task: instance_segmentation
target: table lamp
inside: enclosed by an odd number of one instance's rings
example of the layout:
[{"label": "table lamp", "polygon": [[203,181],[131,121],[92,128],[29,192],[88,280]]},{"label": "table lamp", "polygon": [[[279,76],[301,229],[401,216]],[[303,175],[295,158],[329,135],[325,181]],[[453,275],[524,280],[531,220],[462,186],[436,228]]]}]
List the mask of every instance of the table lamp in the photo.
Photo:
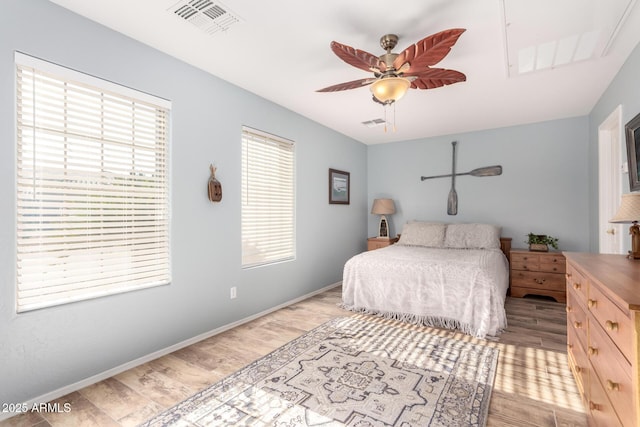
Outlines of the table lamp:
[{"label": "table lamp", "polygon": [[378,238],[384,238],[389,239],[389,229],[387,220],[385,215],[389,215],[395,213],[395,205],[393,199],[374,199],[373,205],[371,210],[371,214],[381,215],[379,226]]},{"label": "table lamp", "polygon": [[640,192],[635,192],[633,193],[623,194],[620,207],[616,215],[608,222],[615,223],[632,223],[628,233],[631,234],[631,251],[629,251],[628,258],[633,259],[640,259],[640,227],[637,222],[640,221]]}]

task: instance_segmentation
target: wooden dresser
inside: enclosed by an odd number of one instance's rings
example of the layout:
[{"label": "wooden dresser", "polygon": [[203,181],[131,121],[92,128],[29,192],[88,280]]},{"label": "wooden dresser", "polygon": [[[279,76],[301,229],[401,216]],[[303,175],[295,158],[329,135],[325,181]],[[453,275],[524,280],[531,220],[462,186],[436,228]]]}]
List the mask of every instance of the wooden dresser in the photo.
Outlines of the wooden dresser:
[{"label": "wooden dresser", "polygon": [[523,297],[526,295],[540,295],[552,297],[559,302],[566,302],[565,281],[565,257],[559,252],[535,252],[524,249],[511,249],[510,254],[510,295],[513,297]]},{"label": "wooden dresser", "polygon": [[397,242],[399,238],[382,238],[372,237],[367,239],[367,249],[368,251],[377,249],[389,246]]},{"label": "wooden dresser", "polygon": [[611,255],[565,252],[566,261],[567,305],[567,335],[568,361],[588,412],[591,426],[640,426],[640,262],[628,260],[624,255]]}]

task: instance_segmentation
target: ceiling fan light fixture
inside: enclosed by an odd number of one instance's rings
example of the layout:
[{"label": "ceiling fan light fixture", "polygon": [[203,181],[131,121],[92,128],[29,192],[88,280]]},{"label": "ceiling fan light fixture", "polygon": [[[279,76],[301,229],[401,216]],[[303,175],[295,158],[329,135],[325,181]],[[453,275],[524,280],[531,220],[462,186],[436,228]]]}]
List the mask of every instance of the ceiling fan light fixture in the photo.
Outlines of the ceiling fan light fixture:
[{"label": "ceiling fan light fixture", "polygon": [[411,85],[411,83],[408,79],[401,77],[385,77],[376,81],[370,85],[370,89],[374,97],[383,104],[390,104],[397,101],[403,97]]}]

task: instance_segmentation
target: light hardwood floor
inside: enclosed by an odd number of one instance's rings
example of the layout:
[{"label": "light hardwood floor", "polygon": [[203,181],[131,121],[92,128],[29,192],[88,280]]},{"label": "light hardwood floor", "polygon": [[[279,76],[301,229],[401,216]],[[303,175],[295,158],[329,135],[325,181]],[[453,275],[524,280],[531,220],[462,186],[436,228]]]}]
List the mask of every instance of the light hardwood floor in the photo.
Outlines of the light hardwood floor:
[{"label": "light hardwood floor", "polygon": [[[54,403],[70,403],[72,411],[65,413],[23,414],[1,422],[0,427],[13,426],[133,426],[159,413],[218,380],[315,327],[335,317],[355,315],[336,306],[342,297],[340,287],[325,292],[175,352],[58,399]],[[506,306],[509,327],[498,339],[485,342],[500,349],[499,364],[490,406],[487,426],[587,426],[586,414],[567,364],[566,345],[566,316],[563,304],[543,300],[507,298]]]}]

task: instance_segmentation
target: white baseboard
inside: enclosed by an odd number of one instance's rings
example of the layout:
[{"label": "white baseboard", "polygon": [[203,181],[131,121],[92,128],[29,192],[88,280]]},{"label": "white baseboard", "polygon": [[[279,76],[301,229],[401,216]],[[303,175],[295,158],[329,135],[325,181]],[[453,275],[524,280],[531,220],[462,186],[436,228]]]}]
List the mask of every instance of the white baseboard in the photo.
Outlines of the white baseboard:
[{"label": "white baseboard", "polygon": [[[27,407],[31,407],[35,404],[45,403],[109,378],[140,365],[164,356],[173,352],[241,325],[283,308],[304,300],[333,288],[340,286],[342,282],[337,282],[305,295],[294,299],[245,318],[204,333],[168,347],[149,354],[72,384],[68,385],[25,402]],[[0,413],[0,421],[7,419],[18,414],[8,413]]]}]

